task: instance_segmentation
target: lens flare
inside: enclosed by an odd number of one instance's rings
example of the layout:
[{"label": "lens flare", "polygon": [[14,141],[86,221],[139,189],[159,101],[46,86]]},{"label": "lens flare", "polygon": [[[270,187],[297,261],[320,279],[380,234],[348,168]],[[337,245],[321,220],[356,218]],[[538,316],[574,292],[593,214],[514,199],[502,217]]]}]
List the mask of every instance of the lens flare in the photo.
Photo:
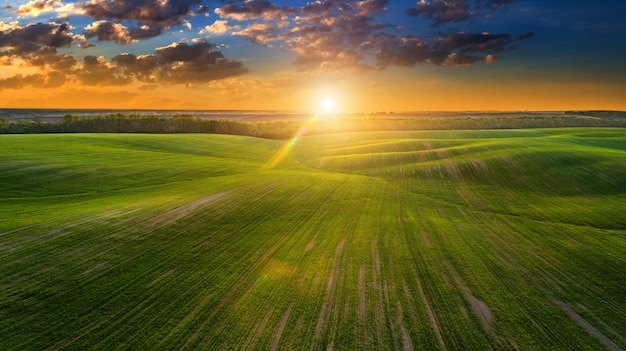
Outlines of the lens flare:
[{"label": "lens flare", "polygon": [[317,119],[318,115],[314,115],[312,118],[307,121],[290,141],[275,155],[267,162],[262,166],[261,170],[267,170],[273,168],[283,162],[286,157],[299,140],[315,122]]}]

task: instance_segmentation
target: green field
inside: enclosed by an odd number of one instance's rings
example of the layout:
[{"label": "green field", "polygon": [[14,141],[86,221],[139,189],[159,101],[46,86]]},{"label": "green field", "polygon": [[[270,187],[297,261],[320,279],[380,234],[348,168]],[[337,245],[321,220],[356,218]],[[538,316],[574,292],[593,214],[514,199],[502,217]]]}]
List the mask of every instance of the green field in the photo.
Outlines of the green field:
[{"label": "green field", "polygon": [[228,135],[194,134],[175,135],[101,134],[0,135],[0,350],[33,350],[310,349],[539,350],[626,350],[626,129],[556,129],[471,131],[416,131],[341,133],[302,137],[280,164],[269,168],[269,162],[289,142]]}]

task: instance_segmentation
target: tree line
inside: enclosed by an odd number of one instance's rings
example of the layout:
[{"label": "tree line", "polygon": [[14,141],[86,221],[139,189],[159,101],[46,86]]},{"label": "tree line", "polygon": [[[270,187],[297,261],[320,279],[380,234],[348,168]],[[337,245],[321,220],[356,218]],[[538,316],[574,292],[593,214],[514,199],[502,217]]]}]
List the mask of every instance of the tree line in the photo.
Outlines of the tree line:
[{"label": "tree line", "polygon": [[305,127],[301,134],[316,134],[338,132],[415,130],[465,130],[488,129],[514,129],[568,127],[626,127],[626,118],[604,118],[577,116],[546,116],[484,117],[412,118],[371,118],[319,119],[312,123],[302,120],[294,121],[245,122],[228,119],[216,119],[200,118],[189,115],[166,116],[109,114],[98,116],[84,116],[66,115],[60,120],[51,122],[26,119],[10,121],[0,117],[0,133],[8,134],[49,133],[207,133],[240,135],[276,139],[288,139],[299,133]]}]

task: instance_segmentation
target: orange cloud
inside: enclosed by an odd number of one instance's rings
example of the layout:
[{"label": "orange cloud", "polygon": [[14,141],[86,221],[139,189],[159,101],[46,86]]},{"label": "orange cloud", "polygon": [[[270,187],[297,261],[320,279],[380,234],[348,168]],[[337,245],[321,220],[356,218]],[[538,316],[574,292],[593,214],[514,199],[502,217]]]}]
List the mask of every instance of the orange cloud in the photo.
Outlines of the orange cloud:
[{"label": "orange cloud", "polygon": [[62,0],[33,0],[24,5],[20,5],[16,11],[17,14],[22,15],[26,15],[35,17],[40,15],[42,13],[48,12],[52,12],[56,8],[63,6]]},{"label": "orange cloud", "polygon": [[232,26],[225,20],[216,20],[213,24],[205,26],[205,27],[201,29],[199,33],[200,35],[205,34],[223,34],[227,32],[232,30],[242,28],[238,25]]}]

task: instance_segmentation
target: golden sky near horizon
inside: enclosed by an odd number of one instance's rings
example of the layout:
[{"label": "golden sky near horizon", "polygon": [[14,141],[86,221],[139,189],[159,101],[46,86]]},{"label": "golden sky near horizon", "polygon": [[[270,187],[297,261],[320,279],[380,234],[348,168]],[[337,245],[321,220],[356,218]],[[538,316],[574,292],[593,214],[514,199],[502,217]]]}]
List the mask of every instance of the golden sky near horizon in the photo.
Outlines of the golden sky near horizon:
[{"label": "golden sky near horizon", "polygon": [[[606,5],[567,1],[466,0],[397,2],[383,0],[321,1],[276,1],[258,0],[236,1],[173,0],[165,1],[114,0],[93,1],[35,0],[0,4],[0,107],[15,108],[221,109],[231,109],[316,111],[324,99],[332,99],[337,111],[504,110],[544,110],[593,109],[626,110],[626,70],[623,66],[625,23],[615,12],[626,9],[626,4]],[[572,5],[586,5],[585,11]]]}]

